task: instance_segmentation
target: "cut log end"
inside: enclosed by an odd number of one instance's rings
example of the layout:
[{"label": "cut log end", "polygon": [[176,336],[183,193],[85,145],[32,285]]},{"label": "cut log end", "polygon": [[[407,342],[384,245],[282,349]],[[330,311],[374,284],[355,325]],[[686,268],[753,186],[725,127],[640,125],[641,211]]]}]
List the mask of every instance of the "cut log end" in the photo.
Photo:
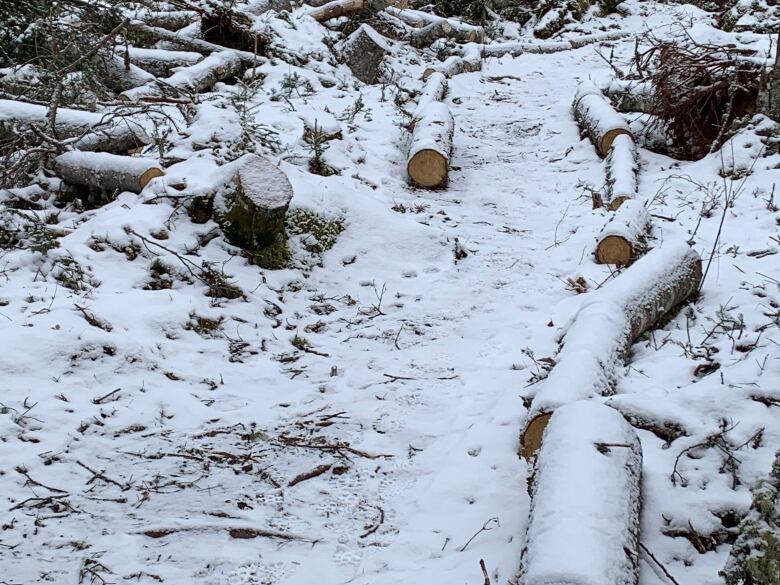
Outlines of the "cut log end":
[{"label": "cut log end", "polygon": [[527,425],[521,439],[520,456],[527,460],[535,457],[542,443],[544,431],[553,413],[543,413],[533,418]]},{"label": "cut log end", "polygon": [[409,160],[407,169],[410,177],[414,183],[420,186],[430,188],[439,187],[445,185],[447,181],[448,169],[448,161],[446,157],[439,152],[431,149],[425,149],[418,152]]},{"label": "cut log end", "polygon": [[164,172],[159,168],[154,167],[149,169],[140,175],[139,180],[139,184],[142,189],[153,179],[164,175]]},{"label": "cut log end", "polygon": [[612,199],[608,206],[609,211],[616,211],[620,208],[622,204],[631,199],[632,198],[628,196],[624,195],[623,196],[619,196]]},{"label": "cut log end", "polygon": [[619,266],[627,266],[634,260],[635,252],[630,242],[621,236],[611,235],[606,237],[598,243],[596,250],[596,257],[599,264],[613,264]]},{"label": "cut log end", "polygon": [[614,141],[618,136],[623,135],[631,136],[631,134],[628,130],[621,128],[614,128],[609,130],[602,136],[598,146],[599,152],[601,156],[606,157],[610,150]]}]

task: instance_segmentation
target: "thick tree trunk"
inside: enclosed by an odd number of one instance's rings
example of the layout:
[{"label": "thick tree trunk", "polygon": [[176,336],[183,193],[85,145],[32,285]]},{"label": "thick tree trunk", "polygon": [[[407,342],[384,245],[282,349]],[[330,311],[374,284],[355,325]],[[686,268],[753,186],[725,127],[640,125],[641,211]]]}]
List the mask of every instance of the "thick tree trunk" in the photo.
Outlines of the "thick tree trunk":
[{"label": "thick tree trunk", "polygon": [[635,197],[638,189],[638,167],[636,145],[632,137],[626,134],[621,134],[614,139],[606,159],[607,179],[606,200],[611,211],[615,211],[626,201]]},{"label": "thick tree trunk", "polygon": [[618,113],[614,109],[598,88],[591,82],[583,82],[579,86],[575,95],[573,106],[574,115],[580,126],[592,141],[599,155],[603,157],[607,156],[615,138],[622,134],[631,134],[626,120]]},{"label": "thick tree trunk", "polygon": [[619,394],[608,399],[604,404],[619,411],[623,416],[633,427],[651,432],[669,445],[678,438],[690,435],[687,426],[686,412],[678,403],[670,400],[660,404],[656,397],[637,394]]},{"label": "thick tree trunk", "polygon": [[555,365],[533,398],[521,442],[521,455],[526,458],[534,456],[540,446],[543,432],[552,412],[562,405],[596,395],[608,395],[612,390],[619,368],[627,358],[632,344],[640,335],[652,327],[665,315],[696,293],[702,278],[701,259],[685,242],[666,242],[640,259],[607,285],[583,298],[584,303],[565,332]]},{"label": "thick tree trunk", "polygon": [[368,8],[379,11],[387,7],[388,3],[384,0],[334,0],[318,7],[313,8],[306,13],[319,22],[323,22],[335,18],[339,18]]},{"label": "thick tree trunk", "polygon": [[421,111],[415,122],[407,165],[407,171],[410,178],[417,185],[428,188],[440,187],[445,185],[447,181],[449,161],[452,148],[452,140],[454,129],[454,119],[448,107],[443,102],[432,102]]},{"label": "thick tree trunk", "polygon": [[123,54],[118,52],[107,53],[96,56],[94,61],[103,83],[113,91],[120,92],[140,86],[154,80],[155,76],[151,73],[144,70],[131,62],[126,64]]},{"label": "thick tree trunk", "polygon": [[54,159],[56,173],[67,183],[84,186],[106,193],[112,193],[116,191],[131,191],[139,194],[150,180],[164,174],[161,168],[152,160],[148,159],[110,154],[72,151],[58,156]]},{"label": "thick tree trunk", "polygon": [[[80,150],[88,150],[121,153],[147,145],[151,140],[140,124],[126,118],[114,117],[110,115],[58,107],[55,126],[58,139],[79,138],[73,145]],[[50,133],[50,125],[47,106],[10,100],[0,100],[0,140],[6,140],[13,135],[15,128],[17,132],[26,132],[32,124],[42,128],[45,132]]]},{"label": "thick tree trunk", "polygon": [[511,42],[486,45],[482,48],[483,57],[500,57],[506,55],[519,56],[525,53],[540,54],[547,54],[571,50],[592,44],[618,40],[629,35],[624,32],[610,32],[582,36],[575,39],[553,42]]},{"label": "thick tree trunk", "polygon": [[544,434],[544,441],[536,461],[531,490],[531,506],[521,564],[520,582],[526,585],[577,584],[636,585],[639,574],[639,529],[641,490],[642,451],[637,435],[619,412],[594,401],[578,401],[562,407],[555,412]]},{"label": "thick tree trunk", "polygon": [[120,99],[131,101],[138,101],[146,98],[164,95],[172,90],[176,93],[199,93],[211,87],[218,81],[237,75],[241,68],[241,59],[231,51],[226,50],[213,53],[194,65],[180,69],[170,77],[147,84],[127,91],[119,95]]},{"label": "thick tree trunk", "polygon": [[416,120],[420,118],[424,110],[432,103],[442,101],[447,93],[448,83],[446,76],[438,71],[429,76],[426,80],[412,117],[413,119],[413,124],[416,124]]},{"label": "thick tree trunk", "polygon": [[486,35],[483,27],[467,24],[453,18],[445,18],[420,11],[408,9],[401,9],[391,6],[384,10],[389,14],[399,19],[413,27],[422,29],[435,25],[440,25],[442,31],[446,30],[446,36],[459,43],[485,43]]},{"label": "thick tree trunk", "polygon": [[166,11],[160,11],[142,10],[134,14],[133,18],[152,26],[174,31],[181,29],[198,20],[198,12],[186,10]]},{"label": "thick tree trunk", "polygon": [[171,51],[160,49],[154,49],[131,47],[126,48],[119,46],[116,49],[117,54],[123,57],[126,55],[131,63],[152,74],[158,77],[168,77],[173,73],[172,69],[190,66],[199,62],[203,59],[203,55],[197,52],[185,51]]},{"label": "thick tree trunk", "polygon": [[595,252],[596,261],[600,264],[610,264],[622,267],[630,265],[647,249],[647,237],[650,227],[650,217],[643,202],[635,199],[631,199],[624,202],[600,232]]},{"label": "thick tree trunk", "polygon": [[233,179],[231,193],[222,200],[216,202],[215,207],[219,213],[214,214],[223,229],[226,239],[232,244],[250,251],[256,251],[273,244],[284,236],[285,217],[293,194],[293,188],[285,173],[269,160],[253,154],[242,158],[238,163],[238,169]]}]

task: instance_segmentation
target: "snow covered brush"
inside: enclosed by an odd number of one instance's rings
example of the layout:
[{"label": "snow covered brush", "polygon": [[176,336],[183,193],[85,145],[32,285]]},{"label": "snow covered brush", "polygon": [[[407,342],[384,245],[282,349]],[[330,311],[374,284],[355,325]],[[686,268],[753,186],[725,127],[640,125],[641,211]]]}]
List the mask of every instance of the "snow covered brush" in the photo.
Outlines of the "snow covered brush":
[{"label": "snow covered brush", "polygon": [[631,346],[641,334],[652,328],[665,316],[697,292],[702,278],[701,257],[684,242],[665,242],[640,259],[607,285],[589,295],[565,331],[555,365],[536,393],[532,401],[521,439],[520,454],[525,458],[534,457],[542,443],[544,431],[554,411],[565,404],[600,395],[611,395],[619,369],[630,354]]},{"label": "snow covered brush", "polygon": [[582,400],[560,407],[552,417],[545,432],[545,439],[535,463],[531,489],[531,509],[521,563],[520,582],[526,585],[631,585],[638,583],[640,489],[642,454],[640,442],[634,430],[618,411],[597,402]]}]

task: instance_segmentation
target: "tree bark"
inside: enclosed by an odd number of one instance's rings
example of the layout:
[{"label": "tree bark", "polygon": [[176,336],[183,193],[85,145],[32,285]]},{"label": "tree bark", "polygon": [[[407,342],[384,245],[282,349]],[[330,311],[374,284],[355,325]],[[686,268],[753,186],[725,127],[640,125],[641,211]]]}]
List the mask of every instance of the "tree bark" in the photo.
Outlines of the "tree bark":
[{"label": "tree bark", "polygon": [[653,114],[655,110],[652,82],[646,81],[613,79],[603,89],[605,96],[610,99],[618,111],[623,112],[639,112],[649,114]]},{"label": "tree bark", "polygon": [[151,26],[174,31],[181,29],[198,20],[198,12],[187,10],[165,11],[142,10],[132,15],[134,19],[145,23]]},{"label": "tree bark", "polygon": [[628,124],[622,116],[614,110],[611,105],[598,88],[591,82],[582,82],[578,88],[574,98],[573,109],[575,118],[582,129],[592,141],[597,151],[601,157],[606,157],[615,138],[622,134],[631,134]]},{"label": "tree bark", "polygon": [[407,165],[407,171],[410,178],[417,185],[428,188],[440,187],[446,184],[448,176],[448,169],[454,129],[454,119],[448,107],[443,102],[432,102],[421,111],[415,122]]},{"label": "tree bark", "polygon": [[640,259],[607,285],[585,297],[583,305],[565,331],[555,365],[533,398],[521,440],[521,456],[528,458],[533,457],[539,448],[544,430],[553,411],[564,404],[598,395],[609,395],[612,391],[619,368],[629,356],[632,344],[641,334],[655,326],[661,318],[696,293],[702,278],[701,259],[685,242],[666,242]]},{"label": "tree bark", "polygon": [[231,51],[226,50],[213,53],[198,63],[181,69],[166,79],[158,80],[124,92],[118,98],[135,102],[144,98],[164,95],[171,90],[177,93],[199,93],[211,87],[218,81],[234,76],[240,72],[241,66],[241,59]]},{"label": "tree bark", "polygon": [[602,229],[599,235],[595,253],[597,263],[615,265],[621,267],[627,266],[634,262],[647,248],[647,237],[650,227],[650,217],[643,203],[635,199],[631,199],[624,202]]},{"label": "tree bark", "polygon": [[624,32],[609,32],[581,36],[577,38],[554,42],[511,42],[486,45],[482,48],[483,57],[500,57],[506,55],[519,56],[526,53],[537,54],[547,54],[571,50],[592,44],[617,40],[629,35]]},{"label": "tree bark", "polygon": [[626,134],[621,134],[615,138],[607,156],[606,163],[607,177],[606,200],[611,211],[615,211],[626,201],[635,197],[638,189],[638,167],[636,145],[632,137]]},{"label": "tree bark", "polygon": [[54,160],[55,170],[62,179],[67,183],[84,186],[106,193],[112,193],[116,191],[131,191],[139,194],[150,180],[164,174],[153,160],[141,158],[104,153],[97,153],[73,151],[57,156]]},{"label": "tree bark", "polygon": [[376,11],[384,9],[387,5],[386,0],[334,0],[318,7],[313,8],[306,13],[319,22],[323,22],[331,19],[349,15],[358,11],[370,8]]},{"label": "tree bark", "polygon": [[484,43],[486,38],[484,27],[467,24],[453,18],[445,18],[420,11],[408,9],[401,9],[391,6],[384,10],[389,14],[416,28],[426,28],[432,25],[440,25],[439,31],[446,30],[446,36],[459,43]]},{"label": "tree bark", "polygon": [[595,401],[579,401],[560,407],[551,418],[535,465],[531,488],[531,504],[519,581],[527,585],[573,584],[636,585],[639,575],[639,533],[642,457],[641,445],[635,432],[619,412]]},{"label": "tree bark", "polygon": [[422,113],[431,103],[440,102],[444,99],[448,88],[448,82],[446,77],[443,73],[435,72],[427,78],[424,85],[412,117],[413,124],[416,124],[416,120],[421,117]]}]

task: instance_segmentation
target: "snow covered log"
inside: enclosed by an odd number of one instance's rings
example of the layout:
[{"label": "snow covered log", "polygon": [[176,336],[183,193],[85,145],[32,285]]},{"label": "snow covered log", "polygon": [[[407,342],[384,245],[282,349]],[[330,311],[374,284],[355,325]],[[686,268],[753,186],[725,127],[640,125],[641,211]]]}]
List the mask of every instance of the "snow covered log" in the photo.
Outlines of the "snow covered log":
[{"label": "snow covered log", "polygon": [[622,134],[630,134],[630,129],[625,119],[614,109],[598,87],[591,82],[587,81],[580,84],[575,95],[573,106],[575,118],[582,129],[591,140],[600,156],[606,157],[615,138]]},{"label": "snow covered log", "polygon": [[521,455],[526,458],[533,457],[541,444],[543,433],[553,411],[563,405],[578,400],[611,393],[620,367],[630,354],[631,346],[640,335],[651,328],[665,315],[696,293],[702,278],[701,258],[686,242],[665,242],[651,251],[601,289],[587,294],[581,307],[564,332],[555,365],[533,398],[521,440]]},{"label": "snow covered log", "polygon": [[540,54],[547,54],[577,49],[592,44],[622,39],[630,34],[618,31],[580,36],[576,38],[553,42],[511,42],[490,44],[483,47],[482,52],[484,57],[501,57],[505,55],[519,56],[525,53]]},{"label": "snow covered log", "polygon": [[284,236],[285,217],[293,194],[293,188],[285,173],[272,162],[252,153],[241,160],[231,186],[231,193],[224,198],[224,202],[215,206],[222,211],[216,215],[227,240],[234,245],[250,251],[256,251],[272,244]]},{"label": "snow covered log", "polygon": [[575,21],[579,21],[592,5],[591,0],[551,0],[540,5],[545,12],[540,17],[533,30],[535,36],[542,39],[548,39],[560,31],[569,23]]},{"label": "snow covered log", "polygon": [[176,68],[194,65],[203,59],[203,55],[197,52],[185,51],[173,51],[169,50],[132,47],[125,48],[120,46],[116,48],[117,53],[124,58],[126,55],[131,63],[158,77],[167,77],[171,75]]},{"label": "snow covered log", "polygon": [[638,189],[638,169],[636,143],[630,134],[622,134],[615,137],[606,159],[607,185],[607,195],[606,199],[610,210],[615,212],[625,201],[635,197]]},{"label": "snow covered log", "polygon": [[174,31],[181,29],[198,20],[198,13],[191,10],[174,10],[164,11],[142,10],[132,15],[133,19],[143,22],[148,25]]},{"label": "snow covered log", "polygon": [[399,19],[413,27],[422,29],[434,25],[441,25],[446,22],[446,36],[459,43],[484,43],[486,38],[484,27],[468,24],[453,18],[445,18],[417,10],[407,9],[402,9],[392,6],[388,6],[385,10],[387,13]]},{"label": "snow covered log", "polygon": [[651,82],[638,80],[624,80],[613,78],[608,84],[603,87],[603,94],[613,102],[617,110],[621,112],[639,112],[649,114],[653,114],[655,109],[654,102],[654,90]]},{"label": "snow covered log", "polygon": [[103,83],[114,91],[120,92],[143,85],[154,80],[155,76],[151,73],[144,70],[131,62],[127,64],[122,54],[118,53],[113,53],[109,54],[100,54],[95,57],[95,64]]},{"label": "snow covered log", "polygon": [[149,181],[164,174],[154,160],[128,156],[123,156],[107,153],[99,153],[72,151],[57,156],[54,160],[55,171],[67,183],[88,187],[106,193],[112,193],[118,191],[131,191],[139,194]]},{"label": "snow covered log", "polygon": [[521,563],[520,582],[527,585],[637,585],[639,573],[639,531],[642,459],[641,445],[635,432],[619,412],[595,401],[578,401],[559,408],[552,417],[544,434],[544,441],[537,458],[531,488],[531,506]]},{"label": "snow covered log", "polygon": [[237,75],[241,69],[241,59],[235,54],[228,50],[213,53],[196,64],[179,69],[170,77],[152,82],[121,93],[119,99],[130,101],[139,101],[145,98],[164,95],[172,90],[177,93],[196,93],[204,91],[212,86],[217,82]]},{"label": "snow covered log", "polygon": [[344,16],[366,9],[371,9],[379,11],[387,7],[388,3],[384,0],[334,0],[318,7],[313,8],[306,13],[319,22],[323,22],[334,18],[338,18]]},{"label": "snow covered log", "polygon": [[420,112],[415,120],[407,166],[407,171],[410,178],[414,183],[420,186],[430,188],[443,186],[447,183],[449,161],[452,148],[452,140],[454,129],[454,120],[451,112],[447,105],[441,102],[431,102]]},{"label": "snow covered log", "polygon": [[[147,145],[151,140],[140,124],[129,119],[111,115],[64,108],[58,108],[55,123],[55,131],[58,139],[79,138],[74,144],[77,149],[121,153]],[[51,131],[48,116],[49,111],[46,106],[11,100],[0,100],[0,140],[6,140],[12,137],[15,131],[20,132],[28,131],[30,126],[34,125],[43,129],[47,134]]]},{"label": "snow covered log", "polygon": [[429,104],[442,101],[447,92],[448,84],[446,76],[438,71],[429,76],[426,80],[419,98],[414,112],[412,116],[413,124],[420,117],[423,111]]},{"label": "snow covered log", "polygon": [[447,20],[443,19],[441,21],[429,24],[421,29],[414,28],[409,31],[409,42],[412,47],[419,48],[428,47],[440,38],[445,38],[450,36],[453,29]]},{"label": "snow covered log", "polygon": [[628,266],[645,251],[647,244],[647,237],[650,227],[650,217],[643,202],[635,199],[631,199],[624,202],[601,230],[595,252],[596,261],[600,264],[609,264],[619,266]]},{"label": "snow covered log", "polygon": [[386,41],[377,31],[367,24],[362,24],[350,36],[338,45],[337,49],[354,76],[364,83],[369,84],[376,83],[379,77],[381,65],[385,57],[390,51],[390,47]]},{"label": "snow covered log", "polygon": [[438,66],[425,68],[422,78],[426,81],[434,72],[439,72],[443,74],[448,78],[459,74],[480,71],[482,67],[482,56],[480,46],[474,43],[472,43],[464,46],[461,56],[454,55],[448,58]]}]

